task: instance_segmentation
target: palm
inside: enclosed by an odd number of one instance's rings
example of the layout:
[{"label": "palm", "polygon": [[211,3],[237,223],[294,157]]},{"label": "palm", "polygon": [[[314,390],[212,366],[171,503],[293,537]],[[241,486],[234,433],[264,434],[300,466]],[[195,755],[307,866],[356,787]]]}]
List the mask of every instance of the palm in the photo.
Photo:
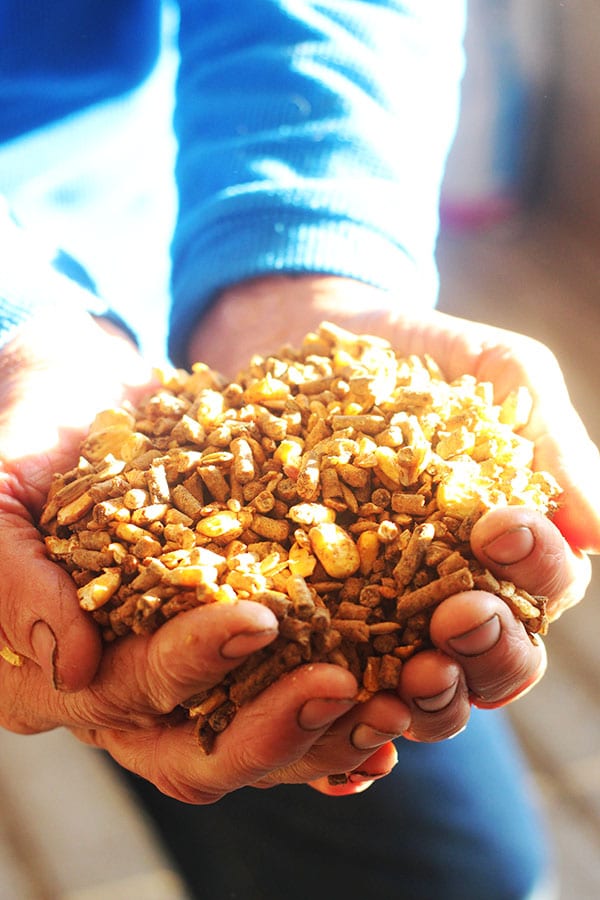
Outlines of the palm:
[{"label": "palm", "polygon": [[21,341],[8,345],[1,358],[2,376],[0,383],[0,569],[3,587],[2,623],[0,633],[4,642],[28,657],[44,660],[43,666],[49,681],[53,654],[47,642],[42,652],[32,636],[37,622],[49,622],[54,636],[70,634],[72,639],[63,641],[57,678],[72,690],[88,682],[99,661],[99,646],[95,627],[80,613],[72,580],[47,557],[36,524],[54,472],[66,471],[76,463],[81,437],[99,409],[121,402],[125,395],[124,382],[142,381],[146,367],[136,372],[140,361],[130,345],[118,337],[109,335],[86,314],[73,312],[75,341],[70,330],[56,328],[56,323],[42,319],[23,328]]},{"label": "palm", "polygon": [[85,314],[81,313],[76,327],[77,341],[73,340],[72,332],[62,333],[43,321],[28,328],[21,345],[8,347],[2,358],[3,375],[0,392],[0,468],[5,477],[4,492],[9,491],[18,497],[26,512],[36,517],[39,513],[53,474],[66,471],[77,462],[80,442],[95,415],[101,410],[122,402],[128,396],[132,396],[147,380],[149,371],[131,345],[118,336],[112,336]]}]

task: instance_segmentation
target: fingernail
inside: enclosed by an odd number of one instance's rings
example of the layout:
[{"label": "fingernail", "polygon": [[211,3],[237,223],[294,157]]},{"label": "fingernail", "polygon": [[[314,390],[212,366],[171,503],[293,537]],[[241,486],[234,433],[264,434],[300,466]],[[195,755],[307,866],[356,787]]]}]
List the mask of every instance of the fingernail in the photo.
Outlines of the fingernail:
[{"label": "fingernail", "polygon": [[458,687],[458,678],[456,681],[446,689],[436,695],[429,697],[425,697],[413,698],[413,701],[418,708],[426,712],[438,712],[448,707],[454,698]]},{"label": "fingernail", "polygon": [[371,783],[376,780],[383,778],[390,774],[391,769],[384,772],[375,773],[361,772],[353,772],[348,775],[348,782],[355,784]]},{"label": "fingernail", "polygon": [[351,742],[355,749],[361,750],[374,749],[384,744],[397,738],[400,735],[381,732],[363,723],[359,723],[353,730],[351,736]]},{"label": "fingernail", "polygon": [[33,624],[30,638],[32,647],[38,664],[55,689],[60,687],[58,686],[55,668],[56,661],[57,645],[55,636],[48,624],[40,620]]},{"label": "fingernail", "polygon": [[481,655],[494,647],[500,638],[502,629],[498,615],[495,615],[480,625],[465,633],[456,637],[448,639],[448,643],[453,650],[461,655],[469,657]]},{"label": "fingernail", "polygon": [[303,730],[312,731],[319,730],[329,725],[354,706],[355,702],[353,699],[324,699],[314,698],[306,702],[300,710],[298,716],[298,723]]},{"label": "fingernail", "polygon": [[277,628],[270,628],[257,631],[242,632],[230,638],[221,646],[220,651],[221,656],[226,659],[235,659],[243,657],[255,651],[260,649],[270,643],[278,633]]},{"label": "fingernail", "polygon": [[489,559],[498,564],[507,565],[517,563],[527,558],[533,550],[535,545],[535,538],[532,530],[524,525],[505,532],[484,545],[483,549]]}]

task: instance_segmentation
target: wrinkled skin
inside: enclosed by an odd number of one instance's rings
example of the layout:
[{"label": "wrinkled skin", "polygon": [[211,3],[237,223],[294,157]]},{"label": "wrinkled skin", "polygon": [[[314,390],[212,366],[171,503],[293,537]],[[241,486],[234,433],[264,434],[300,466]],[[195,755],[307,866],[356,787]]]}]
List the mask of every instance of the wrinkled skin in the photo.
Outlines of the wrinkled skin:
[{"label": "wrinkled skin", "polygon": [[[443,602],[432,617],[431,632],[436,650],[422,652],[405,664],[398,692],[378,695],[365,704],[354,704],[356,684],[350,672],[327,664],[307,665],[291,673],[242,709],[207,758],[198,752],[191,725],[177,712],[180,701],[214,684],[253,651],[271,642],[277,634],[277,619],[264,607],[250,601],[195,609],[172,620],[151,637],[132,636],[103,647],[94,623],[79,609],[74,586],[63,570],[48,560],[35,525],[53,472],[73,466],[83,432],[98,410],[135,396],[149,381],[149,370],[127,340],[84,314],[73,314],[68,327],[50,318],[26,325],[0,356],[0,640],[26,659],[20,668],[0,660],[0,724],[14,732],[33,733],[65,725],[81,740],[104,748],[120,764],[145,777],[169,795],[190,803],[209,803],[242,786],[305,782],[332,796],[363,790],[393,767],[397,755],[391,740],[398,736],[419,741],[440,741],[466,727],[471,706],[500,707],[535,686],[547,665],[542,641],[532,642],[501,600],[480,591],[463,592]],[[494,384],[499,401],[517,384],[528,384],[536,404],[525,434],[535,442],[535,466],[552,472],[565,490],[554,522],[528,509],[510,508],[487,513],[473,529],[472,546],[477,557],[498,576],[549,599],[553,619],[582,598],[591,575],[587,554],[600,551],[600,466],[597,452],[571,404],[557,363],[544,347],[519,335],[433,313],[412,319],[377,290],[339,278],[267,278],[226,291],[191,336],[188,360],[202,359],[232,377],[254,352],[274,351],[327,319],[355,330],[387,337],[400,354],[430,352],[450,380],[466,371]],[[347,785],[330,786],[327,775],[342,772],[351,774]]]}]

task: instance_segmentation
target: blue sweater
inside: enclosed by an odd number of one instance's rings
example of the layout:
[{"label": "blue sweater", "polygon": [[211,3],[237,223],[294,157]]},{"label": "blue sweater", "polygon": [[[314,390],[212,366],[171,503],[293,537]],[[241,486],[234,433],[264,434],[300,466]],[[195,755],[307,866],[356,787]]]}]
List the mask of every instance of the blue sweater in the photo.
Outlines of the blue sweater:
[{"label": "blue sweater", "polygon": [[[179,150],[176,173],[180,206],[172,247],[173,267],[170,351],[176,363],[185,363],[183,349],[191,327],[222,288],[244,279],[276,272],[322,272],[356,278],[417,302],[434,303],[438,286],[434,261],[439,188],[446,155],[455,125],[462,62],[463,0],[235,0],[180,0],[180,66],[175,124]],[[149,74],[159,50],[159,0],[30,0],[0,0],[0,141],[8,139],[131,88]],[[4,286],[0,259],[0,342],[44,300],[14,289],[15,277]]]}]

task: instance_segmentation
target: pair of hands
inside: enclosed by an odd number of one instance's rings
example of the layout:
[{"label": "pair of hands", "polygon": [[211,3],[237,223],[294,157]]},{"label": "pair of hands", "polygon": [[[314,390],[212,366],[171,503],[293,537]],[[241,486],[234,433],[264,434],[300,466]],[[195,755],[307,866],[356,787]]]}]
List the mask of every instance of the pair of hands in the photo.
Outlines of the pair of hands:
[{"label": "pair of hands", "polygon": [[[483,592],[466,592],[449,598],[437,608],[430,627],[437,650],[420,653],[405,664],[398,694],[381,694],[364,704],[353,703],[357,686],[350,672],[323,663],[295,670],[241,710],[207,758],[197,750],[192,725],[177,711],[181,701],[215,683],[253,651],[275,639],[277,620],[264,606],[247,601],[230,606],[206,606],[177,617],[151,637],[132,636],[102,648],[95,625],[79,608],[71,579],[47,557],[35,525],[53,472],[73,466],[82,434],[97,411],[143,391],[151,378],[148,367],[123,336],[75,312],[67,328],[49,318],[29,323],[0,356],[0,642],[26,658],[17,668],[0,659],[0,725],[17,732],[33,733],[64,725],[83,741],[105,748],[117,762],[145,777],[170,796],[192,803],[209,803],[242,786],[268,787],[282,782],[308,782],[328,794],[359,792],[394,766],[396,753],[391,739],[401,735],[419,741],[440,741],[467,726],[470,706],[501,706],[536,684],[545,670],[544,644],[531,641],[502,600]],[[553,522],[525,508],[491,511],[473,528],[472,547],[479,559],[498,576],[550,599],[551,618],[582,598],[591,575],[586,552],[600,552],[600,464],[597,453],[571,404],[557,363],[545,348],[521,336],[434,313],[411,318],[375,289],[342,279],[309,277],[261,279],[225,292],[190,339],[190,360],[201,359],[231,376],[252,355],[298,340],[323,319],[388,338],[401,354],[430,352],[450,379],[466,371],[495,384],[499,400],[517,384],[528,384],[536,405],[526,433],[536,444],[535,467],[551,471],[564,489],[563,503]],[[350,772],[347,785],[332,787],[327,775]]]}]

